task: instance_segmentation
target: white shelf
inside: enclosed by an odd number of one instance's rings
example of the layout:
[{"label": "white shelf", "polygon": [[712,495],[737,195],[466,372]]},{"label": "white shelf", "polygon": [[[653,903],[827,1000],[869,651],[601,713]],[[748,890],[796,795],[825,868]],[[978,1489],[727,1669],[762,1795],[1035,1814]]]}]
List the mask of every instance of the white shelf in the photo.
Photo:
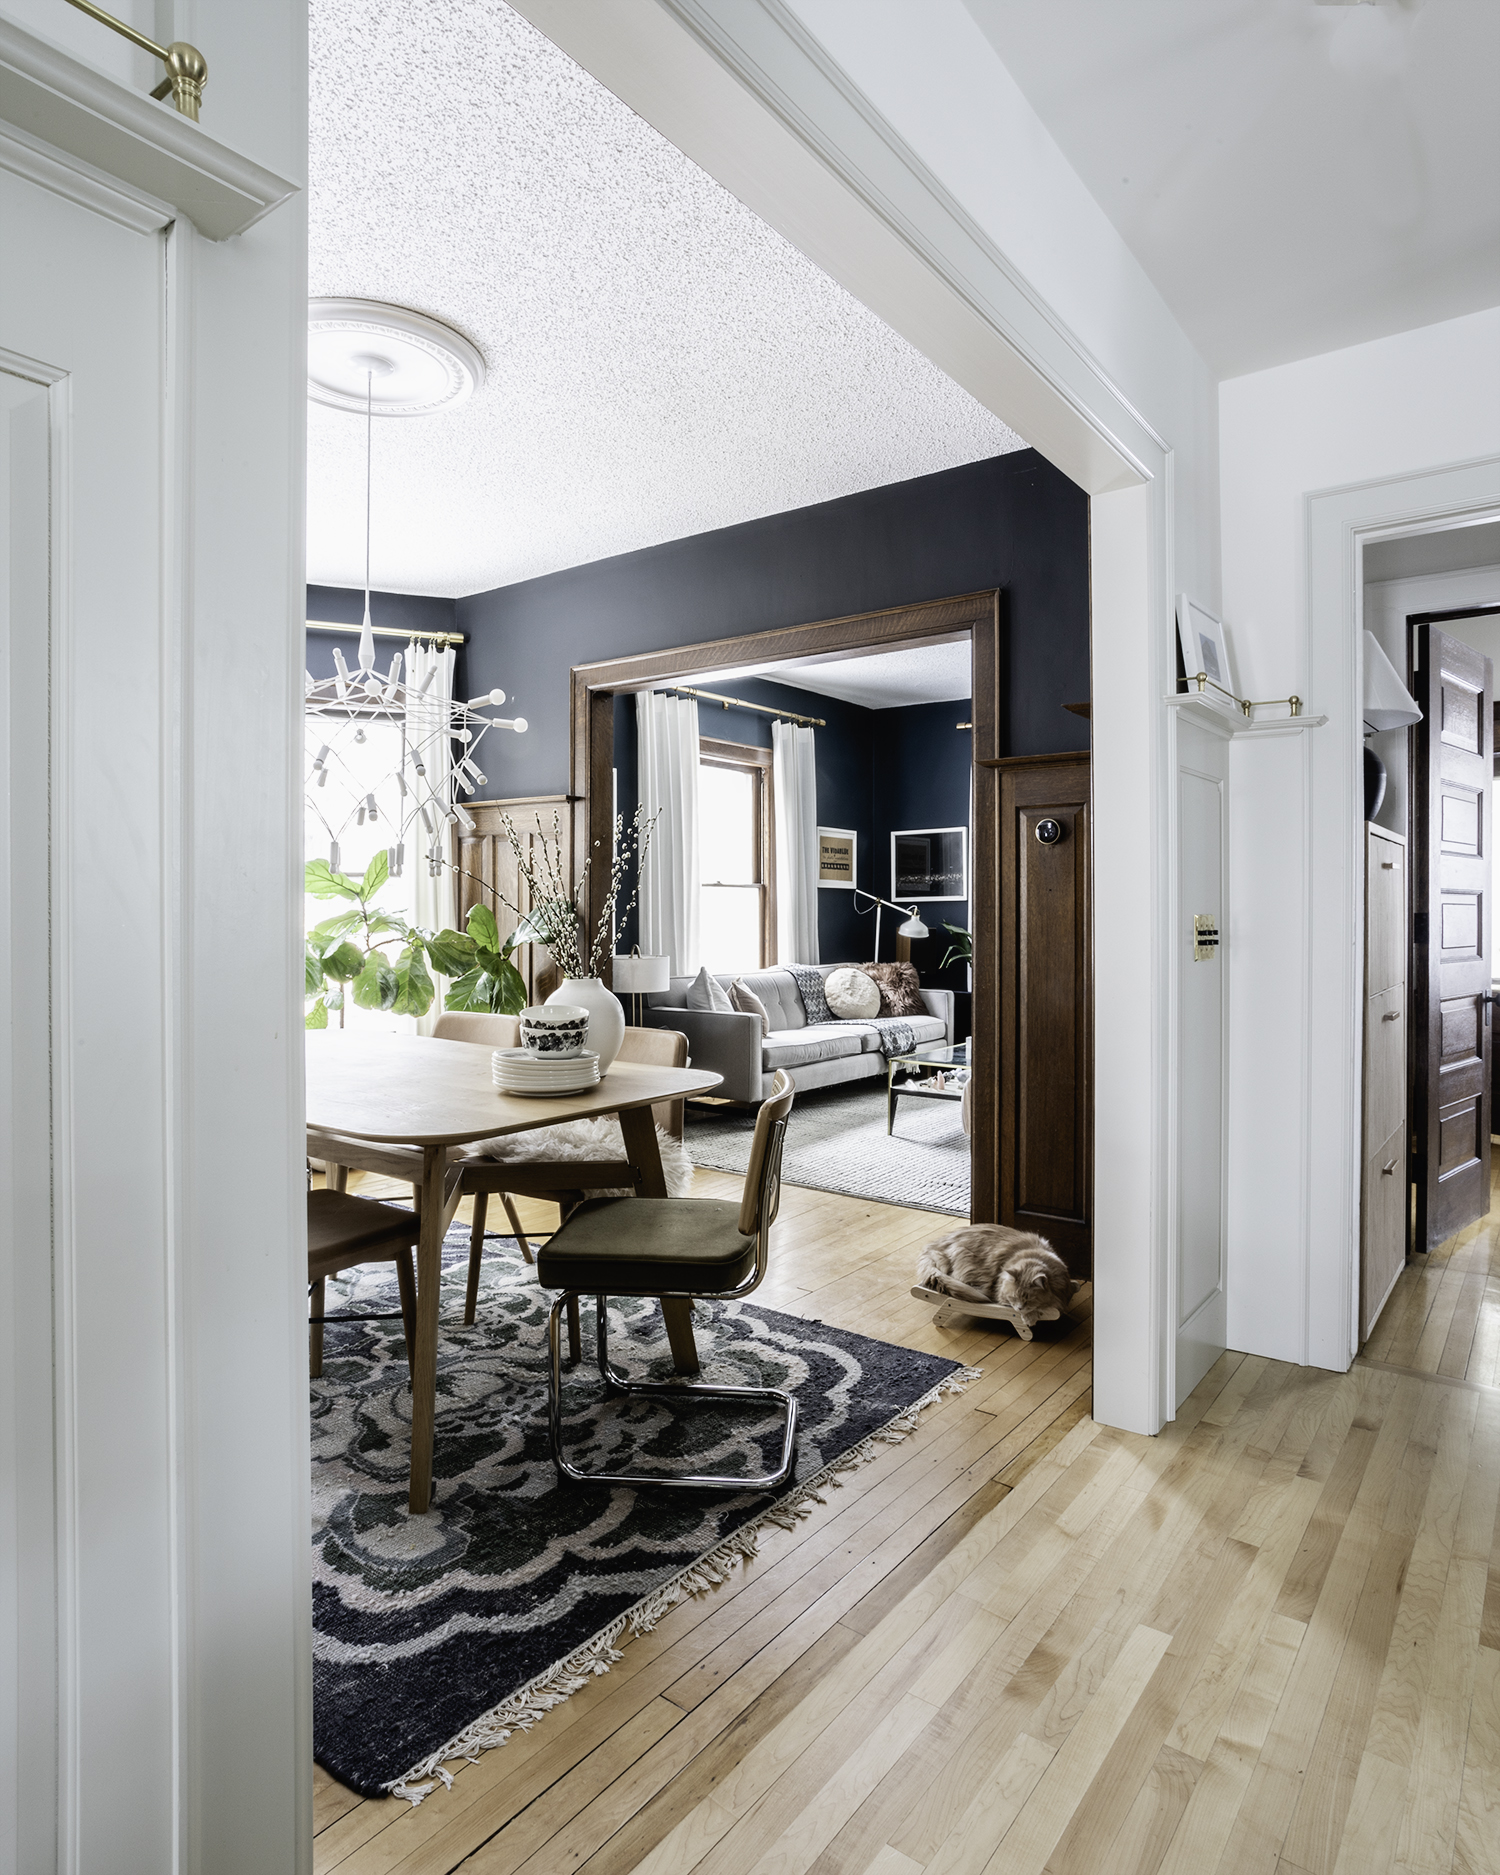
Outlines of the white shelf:
[{"label": "white shelf", "polygon": [[1308,715],[1246,718],[1238,709],[1211,701],[1199,693],[1191,692],[1169,694],[1163,701],[1193,724],[1223,738],[1248,735],[1265,737],[1293,735],[1324,725],[1328,720],[1327,715]]}]

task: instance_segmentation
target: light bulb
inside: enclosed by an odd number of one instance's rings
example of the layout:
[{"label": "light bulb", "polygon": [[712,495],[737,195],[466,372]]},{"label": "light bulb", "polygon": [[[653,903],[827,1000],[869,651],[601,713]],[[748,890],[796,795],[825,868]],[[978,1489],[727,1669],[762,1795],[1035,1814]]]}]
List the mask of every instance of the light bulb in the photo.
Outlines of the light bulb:
[{"label": "light bulb", "polygon": [[516,733],[526,733],[528,726],[527,720],[523,717],[518,717],[512,721],[512,727]]}]

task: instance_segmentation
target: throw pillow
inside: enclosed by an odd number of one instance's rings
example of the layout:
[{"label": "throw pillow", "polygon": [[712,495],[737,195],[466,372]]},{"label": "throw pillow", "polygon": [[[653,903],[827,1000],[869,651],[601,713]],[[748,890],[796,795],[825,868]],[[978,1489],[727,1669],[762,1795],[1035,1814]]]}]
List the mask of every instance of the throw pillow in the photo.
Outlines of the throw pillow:
[{"label": "throw pillow", "polygon": [[853,966],[843,966],[831,972],[825,983],[825,995],[829,1008],[837,1018],[848,1020],[868,1020],[878,1015],[881,1007],[880,988],[865,971]]},{"label": "throw pillow", "polygon": [[760,1020],[762,1037],[768,1036],[770,1032],[769,1016],[762,1002],[748,987],[743,979],[735,979],[731,985],[730,998],[734,1008],[741,1012],[758,1016]]},{"label": "throw pillow", "polygon": [[881,1014],[897,1018],[928,1013],[921,997],[918,974],[914,966],[908,963],[867,963],[860,967],[877,983],[881,993]]},{"label": "throw pillow", "polygon": [[733,1006],[728,995],[720,983],[710,975],[705,964],[686,992],[686,1006],[690,1009],[720,1013],[733,1013]]}]

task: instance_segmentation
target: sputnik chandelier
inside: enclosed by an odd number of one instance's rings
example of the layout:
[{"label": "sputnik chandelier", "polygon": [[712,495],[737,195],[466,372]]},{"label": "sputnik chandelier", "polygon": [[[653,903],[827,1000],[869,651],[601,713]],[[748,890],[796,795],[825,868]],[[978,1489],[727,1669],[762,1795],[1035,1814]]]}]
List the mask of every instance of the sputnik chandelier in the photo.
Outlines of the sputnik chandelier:
[{"label": "sputnik chandelier", "polygon": [[[355,670],[349,668],[341,647],[333,650],[335,674],[318,680],[305,671],[305,709],[308,727],[305,796],[308,813],[326,832],[328,865],[337,872],[350,829],[383,826],[390,875],[402,876],[410,844],[435,877],[450,863],[450,834],[476,828],[463,802],[488,780],[475,758],[489,729],[526,732],[526,719],[495,714],[507,700],[501,688],[462,703],[444,695],[438,656],[414,639],[379,673],[370,607],[372,416],[420,416],[461,403],[483,380],[483,359],[461,336],[422,315],[368,301],[314,301],[310,323],[309,395],[344,411],[363,409],[366,428],[365,602]],[[377,755],[382,746],[392,750],[388,763]]]}]

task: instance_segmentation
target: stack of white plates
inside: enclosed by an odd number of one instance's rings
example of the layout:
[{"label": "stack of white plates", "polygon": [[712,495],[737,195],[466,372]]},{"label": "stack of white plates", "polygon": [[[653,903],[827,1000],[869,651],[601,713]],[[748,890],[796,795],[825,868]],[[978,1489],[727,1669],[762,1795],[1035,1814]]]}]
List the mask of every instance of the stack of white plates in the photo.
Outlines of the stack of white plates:
[{"label": "stack of white plates", "polygon": [[599,1084],[599,1055],[594,1051],[568,1057],[534,1055],[522,1047],[495,1050],[492,1055],[492,1078],[498,1090],[508,1095],[548,1098],[585,1091]]}]

